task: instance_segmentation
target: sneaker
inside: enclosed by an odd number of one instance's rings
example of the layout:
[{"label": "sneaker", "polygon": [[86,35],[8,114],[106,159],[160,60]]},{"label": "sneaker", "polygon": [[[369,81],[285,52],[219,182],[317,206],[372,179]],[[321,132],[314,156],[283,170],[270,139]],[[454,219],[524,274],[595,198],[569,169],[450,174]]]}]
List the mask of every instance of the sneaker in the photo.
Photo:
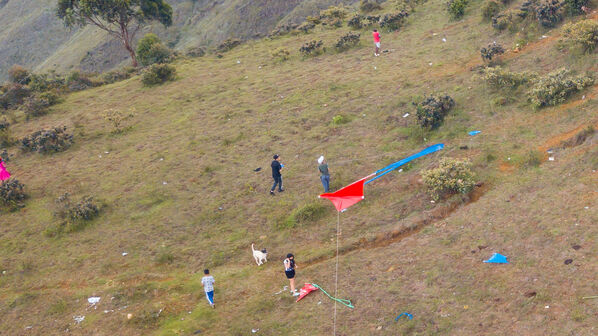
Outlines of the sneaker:
[{"label": "sneaker", "polygon": [[299,296],[300,294],[300,292],[293,292],[292,295],[295,296]]},{"label": "sneaker", "polygon": [[275,195],[274,191],[270,191],[270,195],[274,196]]}]

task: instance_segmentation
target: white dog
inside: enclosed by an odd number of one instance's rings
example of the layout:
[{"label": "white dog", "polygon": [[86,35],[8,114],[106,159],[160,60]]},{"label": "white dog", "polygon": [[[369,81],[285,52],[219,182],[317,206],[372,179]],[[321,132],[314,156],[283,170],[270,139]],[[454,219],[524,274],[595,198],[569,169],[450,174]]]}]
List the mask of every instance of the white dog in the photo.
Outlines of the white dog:
[{"label": "white dog", "polygon": [[254,244],[252,243],[251,247],[252,247],[253,256],[258,266],[262,264],[264,263],[262,262],[267,262],[267,253],[266,249],[259,250],[255,250],[254,248]]}]

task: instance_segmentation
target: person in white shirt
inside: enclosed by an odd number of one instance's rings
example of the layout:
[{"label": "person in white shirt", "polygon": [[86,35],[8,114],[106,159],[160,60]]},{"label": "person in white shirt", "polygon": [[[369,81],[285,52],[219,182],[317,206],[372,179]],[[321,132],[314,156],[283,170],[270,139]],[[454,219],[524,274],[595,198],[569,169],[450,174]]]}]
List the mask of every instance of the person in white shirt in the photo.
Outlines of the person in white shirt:
[{"label": "person in white shirt", "polygon": [[212,308],[215,308],[214,299],[214,285],[215,281],[214,277],[209,274],[209,270],[205,268],[204,272],[205,276],[203,277],[201,281],[204,286],[204,290],[206,294],[206,297],[210,304]]}]

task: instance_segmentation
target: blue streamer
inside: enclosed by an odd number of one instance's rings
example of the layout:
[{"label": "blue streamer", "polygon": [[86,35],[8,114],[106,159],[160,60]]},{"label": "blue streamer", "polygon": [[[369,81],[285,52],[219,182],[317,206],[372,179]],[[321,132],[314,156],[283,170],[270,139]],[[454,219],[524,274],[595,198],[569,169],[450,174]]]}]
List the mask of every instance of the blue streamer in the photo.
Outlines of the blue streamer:
[{"label": "blue streamer", "polygon": [[383,176],[401,166],[413,160],[426,155],[440,150],[444,148],[444,144],[436,144],[425,149],[415,154],[394,163],[375,172],[376,175],[377,176],[365,182],[364,184],[367,184]]},{"label": "blue streamer", "polygon": [[472,136],[476,135],[482,132],[480,131],[474,130],[476,131],[471,131],[467,133],[471,136]]}]

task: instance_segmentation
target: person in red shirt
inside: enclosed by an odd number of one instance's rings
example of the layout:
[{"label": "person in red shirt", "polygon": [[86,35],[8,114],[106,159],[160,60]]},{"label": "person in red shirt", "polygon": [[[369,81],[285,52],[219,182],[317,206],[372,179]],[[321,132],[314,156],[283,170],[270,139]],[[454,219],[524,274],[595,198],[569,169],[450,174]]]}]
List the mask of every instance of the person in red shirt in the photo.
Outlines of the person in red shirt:
[{"label": "person in red shirt", "polygon": [[375,56],[379,56],[380,46],[380,36],[379,32],[375,29],[374,29],[372,34],[373,36],[375,47]]}]

